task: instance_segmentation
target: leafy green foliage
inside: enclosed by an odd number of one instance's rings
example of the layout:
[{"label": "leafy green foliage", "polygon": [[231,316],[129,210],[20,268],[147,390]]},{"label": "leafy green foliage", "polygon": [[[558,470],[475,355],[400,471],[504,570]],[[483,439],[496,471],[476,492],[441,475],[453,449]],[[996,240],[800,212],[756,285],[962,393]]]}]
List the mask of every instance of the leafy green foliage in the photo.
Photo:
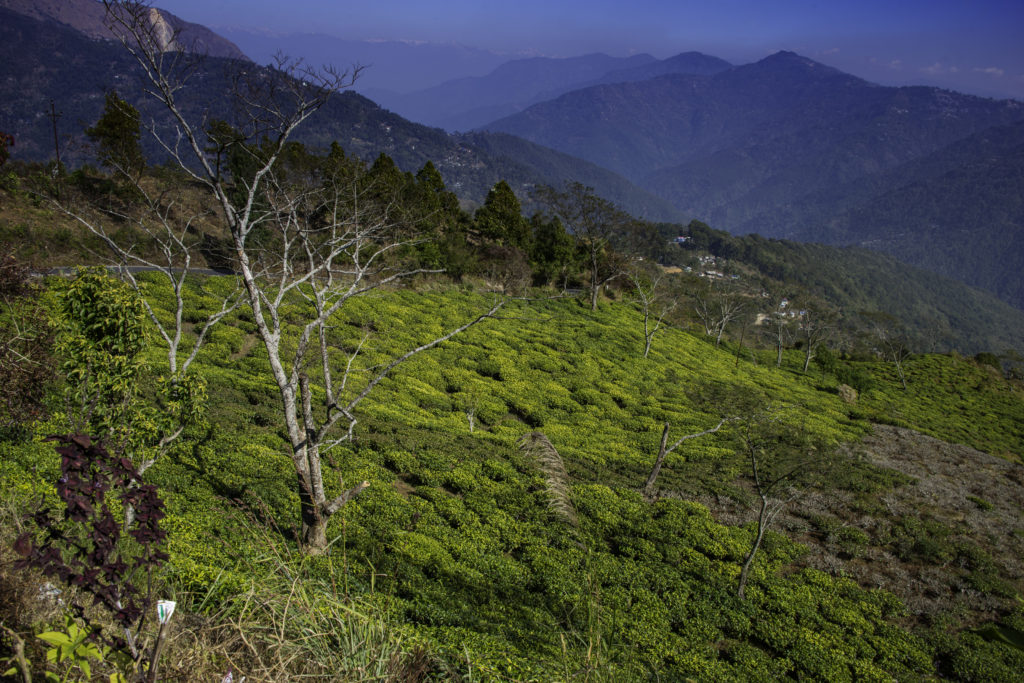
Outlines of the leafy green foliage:
[{"label": "leafy green foliage", "polygon": [[[749,536],[715,525],[703,507],[667,500],[652,509],[623,487],[640,487],[664,420],[695,427],[709,420],[677,387],[714,367],[732,374],[732,360],[675,331],[654,365],[637,359],[633,311],[616,306],[582,318],[571,301],[543,303],[518,325],[473,331],[441,348],[434,358],[413,359],[366,408],[354,451],[339,461],[344,479],[368,478],[373,484],[344,512],[342,540],[354,580],[367,582],[358,566],[374,567],[378,588],[394,593],[396,611],[442,652],[451,646],[453,661],[468,647],[474,671],[496,676],[545,676],[541,672],[585,656],[571,647],[565,655],[555,633],[590,633],[589,619],[597,619],[610,668],[624,675],[689,660],[679,671],[731,670],[727,664],[712,664],[688,644],[716,634],[726,624],[692,626],[719,610],[711,605],[729,598]],[[367,315],[379,321],[371,358],[431,334],[439,320],[465,315],[464,306],[479,306],[479,296],[463,293],[429,295],[399,291],[352,306],[339,330],[355,340]],[[207,462],[191,471],[235,497],[272,503],[275,516],[287,523],[291,495],[283,476],[289,464],[271,466],[269,455],[247,456],[240,442],[230,446],[192,451]],[[580,512],[582,538],[596,553],[590,558],[556,532],[540,475],[514,443],[533,426],[544,429],[566,461],[573,501]],[[239,368],[226,365],[210,377],[221,413],[217,420],[243,420],[274,394],[245,376],[266,361],[256,352]],[[749,368],[735,378],[745,387],[805,396],[798,419],[833,441],[859,432],[834,425],[842,410],[837,400],[822,396],[835,410],[831,419],[812,408],[820,395],[766,369]],[[679,464],[693,458],[725,463],[731,451],[712,444],[686,449],[664,475],[674,488],[693,476]],[[755,581],[771,581],[771,569],[792,557],[794,549],[773,535],[755,569]],[[203,532],[188,531],[191,574],[201,582]],[[172,539],[185,520],[218,529],[218,520],[196,512],[170,520]],[[664,563],[687,556],[694,562],[691,575],[670,579]],[[709,571],[717,578],[699,601],[691,598],[690,580],[707,581]],[[658,606],[646,585],[661,586],[653,596],[676,595],[668,612]],[[478,430],[470,434],[463,410],[475,400]],[[270,452],[281,452],[280,436],[265,432]],[[156,466],[166,476],[186,461]],[[233,454],[216,465],[208,459],[219,451]],[[627,654],[631,642],[639,642],[641,658]],[[671,358],[676,379],[665,381]],[[249,440],[266,430],[251,425]],[[203,495],[193,484],[188,496]]]},{"label": "leafy green foliage", "polygon": [[147,335],[143,303],[135,291],[111,277],[101,268],[83,269],[61,294],[60,328],[56,340],[56,350],[62,359],[62,371],[67,381],[69,406],[73,414],[69,416],[77,428],[101,437],[123,449],[127,445],[137,413],[139,388],[138,382],[144,361],[142,354],[146,345]]},{"label": "leafy green foliage", "polygon": [[577,268],[575,248],[572,236],[567,233],[561,221],[557,218],[546,220],[539,214],[535,214],[530,220],[531,238],[530,258],[534,271],[534,280],[536,284],[564,284]]},{"label": "leafy green foliage", "polygon": [[526,249],[529,245],[530,230],[527,221],[523,218],[521,204],[506,181],[500,181],[489,192],[483,204],[475,213],[475,228],[484,237],[505,246],[511,246]]},{"label": "leafy green foliage", "polygon": [[848,363],[857,373],[870,375],[873,388],[859,399],[858,406],[876,421],[908,426],[950,442],[968,445],[985,452],[1018,460],[1024,435],[1024,391],[1019,382],[1003,378],[1002,374],[987,366],[979,366],[954,354],[948,355],[931,354],[915,356],[904,363],[908,386],[906,391],[902,390],[892,364],[872,363]]},{"label": "leafy green foliage", "polygon": [[[93,664],[103,664],[106,659],[111,656],[111,648],[107,646],[100,646],[90,640],[90,630],[79,627],[72,617],[67,617],[64,631],[49,631],[38,634],[37,638],[50,646],[46,653],[46,659],[60,670],[64,670],[64,676],[59,676],[50,671],[46,671],[46,680],[51,681],[64,681],[77,670],[87,680],[91,680]],[[123,674],[116,673],[109,676],[110,683],[124,683],[126,680]],[[13,670],[6,674],[12,674]]]},{"label": "leafy green foliage", "polygon": [[[364,407],[354,440],[325,455],[325,482],[370,480],[371,486],[339,513],[330,526],[331,552],[307,568],[326,580],[335,573],[356,594],[375,589],[390,620],[401,621],[456,674],[494,680],[546,680],[587,669],[610,680],[634,680],[652,674],[731,680],[758,678],[911,679],[932,675],[932,649],[939,636],[914,634],[899,625],[904,610],[893,596],[797,564],[806,549],[770,530],[751,569],[746,602],[735,599],[736,582],[756,529],[718,524],[706,508],[685,498],[708,495],[745,497],[735,484],[743,469],[726,426],[720,434],[686,442],[668,457],[659,483],[666,496],[652,504],[639,494],[667,420],[682,434],[717,425],[731,396],[786,399],[779,426],[826,445],[853,440],[870,430],[865,415],[900,415],[905,423],[948,437],[974,420],[994,433],[972,437],[1018,446],[1024,439],[1013,424],[1021,401],[1009,382],[989,368],[948,356],[917,356],[907,362],[909,390],[901,390],[889,364],[837,359],[871,374],[875,383],[852,409],[832,391],[834,376],[799,375],[800,351],[786,351],[782,370],[767,362],[750,363],[678,329],[668,328],[646,362],[637,354],[643,332],[633,307],[604,302],[592,314],[574,300],[539,301],[506,314],[516,319],[474,329],[409,362],[380,384]],[[250,529],[222,509],[241,505],[286,538],[296,534],[296,496],[288,447],[270,407],[279,399],[266,377],[267,359],[247,313],[235,313],[227,325],[215,328],[195,363],[210,388],[210,430],[191,434],[150,470],[167,499],[169,576],[178,585],[208,596],[204,610],[227,604],[249,584],[244,559],[261,553]],[[330,340],[339,357],[370,333],[352,381],[396,352],[432,337],[450,320],[466,318],[489,301],[468,287],[429,291],[395,290],[352,302],[331,324]],[[564,464],[580,531],[570,536],[551,507],[543,474],[516,446],[517,438],[542,429]],[[906,522],[888,543],[918,561],[959,561],[970,553],[920,544],[938,532]],[[835,485],[868,496],[888,491],[904,480],[863,466],[836,478]],[[950,634],[944,657],[965,672],[1009,666],[1011,660],[990,648],[970,665],[958,637]],[[851,558],[864,557],[876,540],[835,529],[835,538]],[[27,447],[3,458],[27,473],[37,458]],[[958,385],[964,424],[942,426]],[[999,577],[987,569],[975,582],[985,591],[1006,591],[985,577]],[[987,379],[975,398],[967,378]]]},{"label": "leafy green foliage", "polygon": [[[602,670],[610,680],[634,679],[652,671],[725,680],[775,676],[830,678],[926,676],[931,671],[929,645],[893,624],[902,612],[891,597],[815,572],[783,573],[804,551],[781,536],[769,533],[752,569],[747,603],[732,598],[739,567],[755,529],[719,526],[702,506],[667,498],[652,506],[635,493],[649,468],[664,421],[697,432],[717,422],[728,394],[783,397],[791,407],[780,426],[828,445],[853,439],[868,431],[867,417],[901,422],[946,438],[966,436],[989,451],[1013,453],[1020,445],[1020,392],[994,369],[954,357],[920,356],[908,360],[909,390],[900,390],[890,365],[832,356],[822,367],[826,376],[795,377],[798,351],[787,351],[781,371],[767,363],[749,364],[677,330],[669,330],[647,364],[635,357],[641,339],[636,312],[604,301],[596,312],[583,314],[572,300],[539,302],[510,315],[518,320],[472,332],[407,365],[379,386],[364,410],[354,443],[332,452],[329,481],[369,480],[372,486],[332,524],[334,560],[340,548],[345,576],[357,592],[374,584],[389,597],[390,618],[405,621],[430,648],[472,675],[549,679],[554,671]],[[255,338],[251,315],[242,312],[213,332],[196,365],[211,389],[210,431],[192,434],[151,472],[168,496],[171,574],[182,587],[207,592],[214,606],[243,590],[245,578],[232,561],[256,550],[251,534],[218,511],[228,504],[250,505],[265,522],[293,535],[295,496],[286,446],[269,405],[278,399],[266,379],[267,359]],[[467,287],[427,292],[389,291],[354,304],[331,322],[329,339],[334,359],[342,359],[371,332],[352,377],[356,389],[368,370],[487,304]],[[992,598],[1008,598],[1016,589],[983,554],[947,537],[943,526],[901,520],[886,543],[903,560],[925,563],[969,563],[968,586]],[[742,469],[725,434],[678,451],[667,463],[662,485],[673,496],[742,496],[733,483]],[[517,437],[542,428],[564,459],[570,483],[566,492],[580,516],[579,542],[560,534],[537,468],[514,447]],[[945,651],[960,671],[1005,670],[1007,660],[995,649],[969,660],[955,638]],[[838,400],[831,380],[853,370],[873,380],[854,409]],[[860,471],[841,477],[850,491],[879,493],[900,483],[890,476]],[[848,558],[865,558],[876,539],[837,527],[833,538]],[[190,291],[197,309],[217,305],[211,292],[231,284],[215,278]],[[30,459],[16,451],[7,468],[23,480]],[[693,391],[711,376],[728,391]],[[409,177],[391,174],[382,160],[379,173],[408,188]],[[283,308],[287,320],[297,320],[298,299]],[[950,405],[963,415],[950,421]]]}]

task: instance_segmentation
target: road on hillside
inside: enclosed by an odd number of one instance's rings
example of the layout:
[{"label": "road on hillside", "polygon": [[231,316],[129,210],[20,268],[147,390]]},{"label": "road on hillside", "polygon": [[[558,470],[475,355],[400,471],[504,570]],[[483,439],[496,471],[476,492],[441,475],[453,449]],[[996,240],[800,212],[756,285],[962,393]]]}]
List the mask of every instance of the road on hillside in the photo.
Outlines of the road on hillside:
[{"label": "road on hillside", "polygon": [[[162,268],[151,266],[105,266],[108,270],[118,272],[116,271],[126,270],[131,273],[152,272],[162,272]],[[53,268],[38,272],[32,274],[36,276],[55,275],[67,276],[72,275],[80,266],[67,266],[63,267]],[[190,268],[188,272],[198,275],[208,275],[212,276],[235,275],[234,271],[223,269],[195,268]],[[181,270],[176,268],[175,271]]]}]

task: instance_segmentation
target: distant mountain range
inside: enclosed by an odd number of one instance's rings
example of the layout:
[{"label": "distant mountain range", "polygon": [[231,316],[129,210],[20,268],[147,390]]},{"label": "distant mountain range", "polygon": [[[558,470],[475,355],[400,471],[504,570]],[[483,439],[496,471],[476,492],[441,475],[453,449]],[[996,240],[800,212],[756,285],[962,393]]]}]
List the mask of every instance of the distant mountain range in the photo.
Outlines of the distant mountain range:
[{"label": "distant mountain range", "polygon": [[[401,105],[420,109],[420,119],[471,122],[501,111],[522,109],[470,133],[454,135],[410,121],[351,91],[334,98],[303,130],[303,142],[322,147],[336,140],[349,152],[370,160],[383,151],[409,172],[432,160],[461,199],[479,203],[497,180],[506,179],[525,198],[533,186],[578,179],[639,217],[676,223],[694,217],[733,233],[866,246],[985,289],[1024,309],[1024,104],[986,99],[933,88],[879,86],[786,51],[752,64],[736,66],[700,53],[685,53],[663,61],[645,54],[626,58],[592,55],[571,59],[517,59],[481,75],[452,80],[408,94]],[[75,164],[87,158],[80,132],[100,115],[104,91],[115,87],[149,117],[164,116],[138,94],[138,74],[129,58],[97,29],[99,3],[89,0],[0,0],[0,128],[16,135],[15,158],[40,160],[52,157],[52,130],[45,114],[51,99],[59,109],[64,160]],[[195,114],[227,117],[228,73],[236,63],[210,57],[181,101]],[[240,59],[239,47],[207,30],[161,11],[154,16],[196,38],[192,43]],[[381,46],[381,56],[396,48],[410,54],[428,46]],[[459,50],[450,47],[446,60],[459,62]]]},{"label": "distant mountain range", "polygon": [[[638,188],[617,174],[595,165],[523,140],[509,141],[505,135],[450,136],[443,131],[410,122],[352,91],[333,97],[301,131],[298,140],[323,149],[336,140],[348,152],[369,160],[387,152],[403,170],[414,172],[430,160],[440,170],[447,184],[465,201],[480,203],[496,182],[505,179],[525,197],[536,184],[560,185],[568,179],[579,179],[635,215],[654,220],[680,221],[682,217],[668,202]],[[54,145],[51,122],[45,115],[52,99],[60,115],[59,126],[63,162],[74,165],[90,159],[82,131],[101,115],[105,92],[113,88],[140,110],[144,118],[166,119],[167,114],[142,93],[139,69],[121,46],[109,40],[98,40],[53,19],[42,19],[0,8],[0,129],[15,135],[15,159],[43,160],[52,158]],[[193,76],[192,86],[180,92],[179,102],[193,115],[230,119],[230,74],[236,64],[224,59],[210,57]],[[162,152],[146,135],[142,139],[150,158],[159,159]]]},{"label": "distant mountain range", "polygon": [[515,135],[587,160],[617,172],[671,203],[677,210],[734,233],[749,233],[837,244],[862,244],[992,291],[1019,307],[1024,307],[1024,237],[1024,160],[1021,156],[1020,123],[1024,116],[1024,104],[1009,100],[991,100],[928,87],[881,87],[792,53],[782,52],[760,61],[703,76],[673,74],[638,82],[606,84],[573,91],[482,127]]},{"label": "distant mountain range", "polygon": [[318,67],[328,64],[347,69],[357,64],[365,67],[353,89],[379,102],[378,93],[388,96],[421,90],[454,78],[483,75],[508,61],[511,57],[480,49],[460,45],[395,41],[349,40],[323,34],[287,33],[231,27],[219,27],[218,32],[236,44],[258,64],[270,64],[277,53],[300,57],[308,64]]},{"label": "distant mountain range", "polygon": [[688,52],[663,61],[646,54],[617,58],[597,53],[574,58],[557,59],[540,57],[507,62],[485,76],[454,79],[430,88],[403,95],[379,93],[376,98],[382,105],[411,120],[453,131],[471,130],[496,119],[516,113],[532,104],[549,100],[567,92],[598,84],[641,81],[665,74],[683,74],[708,75],[728,69],[731,65],[723,60],[694,52]]}]

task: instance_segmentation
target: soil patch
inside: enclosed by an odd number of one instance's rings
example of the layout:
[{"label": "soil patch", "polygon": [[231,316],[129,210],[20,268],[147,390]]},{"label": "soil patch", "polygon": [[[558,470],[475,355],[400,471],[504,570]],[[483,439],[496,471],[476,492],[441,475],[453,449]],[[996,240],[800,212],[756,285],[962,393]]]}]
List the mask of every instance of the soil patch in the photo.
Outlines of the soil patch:
[{"label": "soil patch", "polygon": [[[810,547],[801,564],[853,579],[866,588],[882,588],[900,597],[914,619],[927,622],[932,615],[952,612],[963,616],[965,627],[997,618],[1014,607],[1013,595],[1024,592],[1024,466],[960,445],[950,444],[908,429],[876,424],[873,434],[845,448],[851,457],[906,476],[905,482],[872,493],[851,491],[811,492],[789,506],[779,519],[775,528]],[[755,510],[725,496],[699,498],[723,524],[745,524],[757,518]]]}]

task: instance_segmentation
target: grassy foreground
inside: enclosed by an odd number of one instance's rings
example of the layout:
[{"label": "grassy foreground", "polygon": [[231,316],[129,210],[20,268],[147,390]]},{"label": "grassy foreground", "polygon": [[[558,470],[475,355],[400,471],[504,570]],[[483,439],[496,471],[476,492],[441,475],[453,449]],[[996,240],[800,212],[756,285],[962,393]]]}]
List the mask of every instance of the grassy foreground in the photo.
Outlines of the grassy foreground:
[{"label": "grassy foreground", "polygon": [[[199,357],[199,370],[209,383],[209,429],[193,434],[146,473],[167,501],[170,560],[161,581],[183,610],[163,668],[198,681],[233,670],[259,681],[305,676],[320,680],[894,680],[1009,680],[1024,667],[1024,653],[959,627],[979,620],[972,613],[912,615],[892,593],[859,585],[840,568],[825,572],[804,562],[808,549],[782,533],[769,533],[742,601],[736,597],[737,579],[754,535],[753,524],[723,525],[694,498],[713,496],[754,504],[730,429],[685,443],[666,460],[654,501],[640,495],[667,421],[676,436],[713,427],[731,407],[708,397],[746,395],[773,406],[786,426],[833,446],[869,435],[873,420],[898,424],[1019,461],[1024,441],[1023,390],[986,368],[952,356],[920,356],[909,361],[906,392],[884,364],[857,364],[873,381],[854,406],[841,400],[834,376],[801,375],[796,351],[779,370],[764,356],[715,346],[683,330],[660,333],[645,361],[640,316],[625,302],[604,302],[595,314],[569,298],[525,303],[404,365],[363,403],[355,441],[329,452],[334,485],[366,479],[372,485],[331,522],[332,548],[327,556],[303,559],[294,548],[298,503],[287,445],[279,432],[278,399],[255,328],[243,313],[216,330]],[[354,301],[334,324],[339,354],[372,332],[360,362],[367,368],[486,310],[490,295],[463,288],[423,286]],[[51,500],[59,461],[42,436],[60,428],[59,413],[30,439],[0,443],[0,471],[10,530],[17,529],[20,510],[41,495]],[[1019,573],[992,560],[981,542],[936,555],[935,564],[960,562],[968,579],[981,566],[991,581],[970,586],[1005,623],[1022,630]],[[577,525],[553,508],[544,472],[515,442],[532,430],[545,433],[564,461]],[[834,485],[875,501],[896,495],[907,481],[891,471],[850,457]],[[24,628],[53,618],[20,585]],[[860,545],[898,544],[899,540],[870,537]],[[158,372],[159,348],[152,349],[151,366]],[[213,303],[197,294],[193,306]],[[6,588],[17,580],[5,569]]]}]

